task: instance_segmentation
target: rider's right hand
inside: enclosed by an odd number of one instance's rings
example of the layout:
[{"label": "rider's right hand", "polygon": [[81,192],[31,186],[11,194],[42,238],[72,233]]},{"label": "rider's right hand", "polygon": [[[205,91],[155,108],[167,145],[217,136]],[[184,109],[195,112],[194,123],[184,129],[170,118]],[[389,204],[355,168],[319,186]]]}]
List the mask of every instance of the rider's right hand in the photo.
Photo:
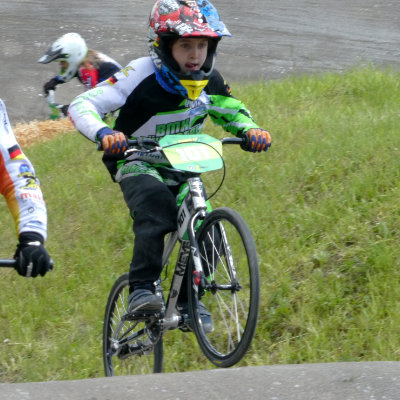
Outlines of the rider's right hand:
[{"label": "rider's right hand", "polygon": [[64,115],[64,116],[68,116],[68,112],[69,104],[65,105],[64,104],[61,108],[61,110]]},{"label": "rider's right hand", "polygon": [[125,136],[122,132],[112,130],[108,128],[102,128],[97,134],[97,139],[101,142],[102,148],[106,154],[122,154],[126,151],[127,147],[127,140]]},{"label": "rider's right hand", "polygon": [[46,96],[48,95],[50,90],[55,90],[57,85],[60,82],[55,78],[53,78],[46,83],[45,84],[43,88]]},{"label": "rider's right hand", "polygon": [[35,277],[39,275],[44,276],[46,272],[52,269],[52,262],[48,253],[43,244],[43,240],[42,236],[34,232],[25,232],[20,234],[19,241],[14,257],[15,261],[16,261],[15,268],[20,275],[26,277]]}]

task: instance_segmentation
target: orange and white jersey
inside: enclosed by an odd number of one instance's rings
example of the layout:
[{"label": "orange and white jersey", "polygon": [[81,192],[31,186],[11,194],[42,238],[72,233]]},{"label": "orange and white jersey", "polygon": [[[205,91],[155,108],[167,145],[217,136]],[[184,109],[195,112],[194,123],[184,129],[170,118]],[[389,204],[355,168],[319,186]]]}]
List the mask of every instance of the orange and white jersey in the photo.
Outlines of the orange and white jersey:
[{"label": "orange and white jersey", "polygon": [[0,98],[0,192],[5,197],[10,211],[15,221],[17,235],[23,232],[36,232],[42,235],[45,241],[47,235],[47,212],[39,181],[36,177],[33,166],[29,160],[24,154],[18,144],[11,127],[4,102]]}]

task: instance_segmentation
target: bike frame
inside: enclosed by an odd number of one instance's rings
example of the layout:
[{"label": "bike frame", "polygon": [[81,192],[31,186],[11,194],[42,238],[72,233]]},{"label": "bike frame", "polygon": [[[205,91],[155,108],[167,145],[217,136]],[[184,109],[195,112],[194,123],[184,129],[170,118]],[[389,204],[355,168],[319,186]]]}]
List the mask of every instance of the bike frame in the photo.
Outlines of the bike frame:
[{"label": "bike frame", "polygon": [[[187,180],[189,187],[189,191],[181,205],[178,212],[178,221],[182,215],[182,225],[187,225],[187,229],[181,232],[187,232],[189,240],[184,240],[179,234],[179,230],[170,233],[166,240],[164,252],[162,259],[164,265],[166,265],[171,254],[179,238],[181,242],[174,272],[172,279],[167,301],[166,306],[165,316],[162,321],[163,330],[174,329],[184,322],[176,312],[176,303],[181,289],[183,277],[184,277],[190,256],[191,255],[194,261],[196,275],[205,279],[199,255],[199,251],[197,242],[195,238],[195,228],[198,221],[205,218],[206,214],[206,200],[203,194],[202,183],[200,177],[192,177]],[[192,202],[193,208],[191,214],[187,214],[188,202]]]},{"label": "bike frame", "polygon": [[[184,322],[176,311],[176,303],[181,289],[183,278],[188,267],[189,258],[191,255],[194,265],[195,284],[191,287],[197,294],[199,286],[203,288],[211,288],[204,273],[200,256],[200,252],[197,241],[195,237],[195,228],[199,220],[204,220],[207,214],[206,198],[204,197],[203,185],[200,177],[192,177],[187,180],[189,187],[189,191],[181,205],[178,212],[178,221],[181,221],[181,226],[186,226],[186,229],[181,233],[187,233],[189,240],[183,240],[178,230],[169,234],[166,241],[162,260],[164,267],[168,262],[168,260],[178,240],[182,241],[181,242],[173,277],[171,283],[166,305],[165,316],[162,321],[163,332],[169,329],[174,329]],[[233,275],[233,282],[236,282],[236,274],[230,248],[223,227],[220,226],[221,240],[225,249]],[[236,287],[231,285],[226,287],[217,287],[223,290],[232,290]],[[186,210],[191,207],[192,209],[191,213],[187,215]],[[186,214],[183,218],[179,218],[181,214]],[[191,203],[191,206],[186,203]]]}]

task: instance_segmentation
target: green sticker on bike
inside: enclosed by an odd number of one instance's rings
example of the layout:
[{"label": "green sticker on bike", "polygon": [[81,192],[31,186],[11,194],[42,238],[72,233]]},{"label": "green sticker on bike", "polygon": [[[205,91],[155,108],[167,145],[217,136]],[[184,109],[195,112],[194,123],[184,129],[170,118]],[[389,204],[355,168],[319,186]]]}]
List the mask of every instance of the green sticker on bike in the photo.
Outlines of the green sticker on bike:
[{"label": "green sticker on bike", "polygon": [[223,167],[222,154],[222,146],[221,141],[209,135],[201,134],[199,135],[168,135],[160,139],[159,143],[163,148],[163,152],[173,167],[180,170],[200,173],[219,169]]}]

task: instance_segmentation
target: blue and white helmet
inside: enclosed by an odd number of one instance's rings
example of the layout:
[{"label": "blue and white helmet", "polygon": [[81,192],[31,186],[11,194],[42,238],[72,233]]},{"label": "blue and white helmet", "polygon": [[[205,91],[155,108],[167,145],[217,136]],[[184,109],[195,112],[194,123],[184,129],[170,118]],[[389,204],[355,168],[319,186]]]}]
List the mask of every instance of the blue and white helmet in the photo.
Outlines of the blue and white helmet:
[{"label": "blue and white helmet", "polygon": [[[148,35],[149,52],[156,69],[157,80],[168,92],[177,93],[192,100],[197,99],[208,82],[210,75],[214,68],[217,45],[222,36],[232,36],[220,18],[216,8],[207,0],[158,0],[153,7],[149,20]],[[205,62],[200,70],[182,73],[178,65],[172,56],[170,48],[170,41],[180,37],[193,38],[198,38],[202,37],[209,38],[208,54]]]},{"label": "blue and white helmet", "polygon": [[78,70],[80,65],[86,56],[87,54],[88,48],[84,39],[77,33],[66,33],[54,42],[43,56],[37,62],[45,64],[55,61],[64,61],[68,63],[68,67],[66,69],[62,70],[58,78],[64,82],[67,82],[75,76]]}]

